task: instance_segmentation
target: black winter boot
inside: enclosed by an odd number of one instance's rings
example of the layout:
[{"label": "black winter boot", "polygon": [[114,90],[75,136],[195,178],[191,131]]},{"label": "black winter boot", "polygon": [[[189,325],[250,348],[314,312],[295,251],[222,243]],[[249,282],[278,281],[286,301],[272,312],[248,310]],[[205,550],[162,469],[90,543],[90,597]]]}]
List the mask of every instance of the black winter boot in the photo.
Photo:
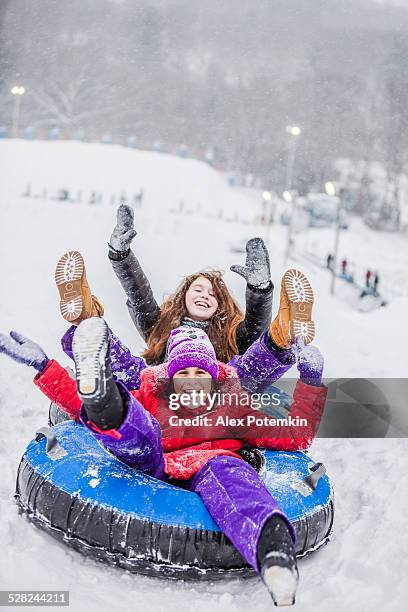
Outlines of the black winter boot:
[{"label": "black winter boot", "polygon": [[263,527],[258,544],[258,558],[262,579],[269,591],[274,602],[275,606],[289,606],[295,604],[295,596],[299,578],[295,550],[292,538],[285,520],[279,516],[273,516]]},{"label": "black winter boot", "polygon": [[92,317],[81,322],[74,335],[72,346],[76,369],[76,374],[78,393],[84,405],[87,416],[96,426],[104,430],[117,428],[122,424],[124,416],[124,403],[118,387],[113,379],[110,361],[108,325],[101,317]]}]

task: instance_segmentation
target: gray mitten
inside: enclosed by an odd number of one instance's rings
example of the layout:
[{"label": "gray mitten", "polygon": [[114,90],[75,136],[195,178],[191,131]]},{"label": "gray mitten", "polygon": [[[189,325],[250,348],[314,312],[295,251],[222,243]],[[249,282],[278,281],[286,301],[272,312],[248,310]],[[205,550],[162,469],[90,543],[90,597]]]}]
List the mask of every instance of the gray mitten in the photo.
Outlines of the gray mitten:
[{"label": "gray mitten", "polygon": [[128,251],[132,241],[137,233],[134,229],[134,212],[132,207],[122,203],[118,208],[117,213],[117,223],[110,238],[109,246],[114,252],[121,253]]},{"label": "gray mitten", "polygon": [[15,331],[11,331],[9,336],[5,334],[0,334],[0,353],[4,353],[19,363],[34,367],[38,372],[42,372],[48,363],[49,359],[43,349],[37,344]]},{"label": "gray mitten", "polygon": [[266,290],[271,282],[270,266],[269,255],[264,241],[260,238],[253,238],[248,241],[246,247],[247,254],[245,266],[233,265],[230,269],[244,278],[248,284],[256,289]]}]

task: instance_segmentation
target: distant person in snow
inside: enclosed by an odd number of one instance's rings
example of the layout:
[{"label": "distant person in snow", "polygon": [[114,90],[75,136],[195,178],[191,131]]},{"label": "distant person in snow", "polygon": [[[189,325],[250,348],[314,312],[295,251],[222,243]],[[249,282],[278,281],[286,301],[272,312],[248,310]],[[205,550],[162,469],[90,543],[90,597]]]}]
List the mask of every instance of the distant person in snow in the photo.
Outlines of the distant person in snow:
[{"label": "distant person in snow", "polygon": [[96,191],[92,191],[90,197],[89,201],[88,203],[93,205],[98,203],[98,197]]},{"label": "distant person in snow", "polygon": [[346,258],[344,258],[341,263],[342,274],[343,276],[347,276],[347,265],[348,263]]},{"label": "distant person in snow", "polygon": [[58,200],[63,201],[68,201],[70,198],[69,190],[65,189],[61,189],[58,191],[57,198]]},{"label": "distant person in snow", "polygon": [[333,266],[334,258],[332,254],[330,253],[329,253],[326,260],[326,267],[330,270],[332,270]]},{"label": "distant person in snow", "polygon": [[367,269],[365,277],[365,280],[366,288],[369,289],[371,288],[371,281],[372,273],[370,269]]},{"label": "distant person in snow", "polygon": [[143,202],[144,192],[143,188],[141,188],[139,192],[133,196],[133,200],[132,203],[135,208],[142,207]]},{"label": "distant person in snow", "polygon": [[375,294],[378,295],[379,276],[379,273],[376,271],[374,275],[373,282],[373,289]]},{"label": "distant person in snow", "polygon": [[[75,330],[73,352],[76,368],[76,381],[72,379],[66,369],[48,357],[40,346],[17,332],[0,335],[0,351],[18,362],[36,368],[35,384],[71,418],[82,423],[106,449],[127,465],[155,478],[181,485],[198,494],[212,517],[250,565],[260,574],[276,605],[290,605],[294,603],[298,580],[298,572],[294,543],[295,535],[292,524],[268,490],[258,473],[260,466],[254,459],[257,454],[244,452],[255,447],[292,451],[308,449],[315,435],[325,406],[327,388],[322,384],[323,358],[317,347],[306,347],[300,337],[294,337],[295,328],[289,325],[286,312],[287,300],[282,296],[279,320],[242,355],[237,357],[228,365],[217,360],[214,348],[204,330],[199,327],[179,327],[170,332],[166,364],[142,369],[140,390],[132,389],[130,379],[115,380],[111,351],[127,351],[126,347],[112,346],[111,332],[102,317],[92,317],[82,321]],[[238,380],[249,375],[265,384],[265,377],[274,380],[296,362],[300,377],[296,384],[289,415],[300,425],[273,425],[265,421],[254,425],[247,419],[255,413],[247,401],[241,403],[237,398],[251,398]],[[223,382],[226,386],[225,397],[211,408],[212,420],[209,425],[173,424],[174,413],[169,403],[169,397],[191,395],[191,403],[177,412],[178,418],[191,416],[191,407],[200,415],[209,415],[206,400],[195,400],[191,388],[208,396]],[[272,338],[273,331],[290,344],[287,350],[276,347]],[[217,427],[218,417],[236,417],[234,424]],[[165,380],[166,395],[158,383]]]}]

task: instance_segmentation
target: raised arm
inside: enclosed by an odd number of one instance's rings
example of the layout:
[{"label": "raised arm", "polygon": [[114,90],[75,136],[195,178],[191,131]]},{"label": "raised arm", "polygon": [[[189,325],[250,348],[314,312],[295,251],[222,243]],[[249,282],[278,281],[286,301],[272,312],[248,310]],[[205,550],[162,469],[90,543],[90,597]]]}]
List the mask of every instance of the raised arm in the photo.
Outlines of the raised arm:
[{"label": "raised arm", "polygon": [[246,441],[254,446],[275,450],[292,451],[307,450],[311,445],[317,433],[324,410],[327,394],[327,387],[310,385],[299,379],[296,384],[290,410],[287,417],[288,424],[271,427],[264,426],[247,435]]},{"label": "raised arm", "polygon": [[9,335],[4,334],[0,334],[0,352],[8,356],[17,362],[33,368],[37,371],[34,382],[50,400],[54,402],[71,418],[79,420],[81,401],[77,393],[77,386],[75,382],[64,368],[55,361],[49,359],[44,351],[39,345],[15,331],[11,331]]},{"label": "raised arm", "polygon": [[134,229],[134,211],[129,205],[121,204],[117,212],[117,223],[110,238],[109,247],[109,259],[127,297],[127,306],[131,317],[138,331],[144,340],[147,340],[151,330],[160,316],[160,308],[155,299],[149,282],[141,267],[139,262],[130,248],[131,242],[137,233]]},{"label": "raised arm", "polygon": [[308,449],[316,436],[323,413],[327,395],[327,388],[322,382],[324,359],[318,348],[313,346],[305,346],[302,339],[298,336],[292,349],[295,355],[300,378],[297,382],[293,396],[293,400],[287,418],[290,422],[272,428],[268,431],[269,427],[260,428],[249,436],[248,441],[255,446],[278,450],[295,451]]},{"label": "raised arm", "polygon": [[246,246],[247,253],[245,266],[234,265],[230,269],[244,278],[247,282],[246,295],[246,310],[244,319],[237,328],[237,342],[240,355],[244,353],[249,347],[254,342],[267,330],[271,322],[272,314],[273,284],[271,280],[269,255],[265,245],[261,238],[254,238],[249,240]]},{"label": "raised arm", "polygon": [[252,393],[260,393],[284,375],[292,366],[296,361],[295,355],[293,351],[280,349],[272,344],[269,332],[265,332],[241,355],[237,355],[228,363],[235,368],[242,385],[246,390]]}]

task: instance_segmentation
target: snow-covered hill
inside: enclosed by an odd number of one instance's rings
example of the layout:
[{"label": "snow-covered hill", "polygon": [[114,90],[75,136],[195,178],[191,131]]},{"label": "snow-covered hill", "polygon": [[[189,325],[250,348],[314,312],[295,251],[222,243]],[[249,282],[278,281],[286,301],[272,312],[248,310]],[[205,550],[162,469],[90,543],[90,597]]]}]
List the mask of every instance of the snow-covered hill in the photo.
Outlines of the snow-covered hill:
[{"label": "snow-covered hill", "polygon": [[[229,271],[230,264],[239,263],[243,256],[230,251],[229,244],[265,232],[251,221],[259,214],[259,202],[228,185],[223,177],[203,162],[112,146],[67,142],[32,142],[0,140],[0,163],[3,171],[0,186],[0,330],[17,329],[40,343],[50,355],[66,362],[58,343],[67,326],[59,315],[53,272],[56,260],[66,249],[79,249],[85,257],[91,287],[105,305],[107,321],[135,352],[143,346],[128,316],[123,293],[109,266],[106,244],[115,220],[115,206],[109,203],[123,191],[130,197],[144,188],[144,202],[135,212],[137,234],[133,248],[140,258],[159,301],[187,274],[208,266],[225,269],[227,283],[242,304],[245,288],[242,279]],[[145,610],[180,611],[271,609],[271,602],[259,581],[229,582],[207,586],[167,583],[135,576],[98,565],[58,545],[19,517],[12,499],[16,466],[27,442],[46,419],[47,403],[31,382],[32,372],[0,356],[0,464],[1,468],[0,489],[0,589],[71,589],[71,608],[76,611]],[[406,440],[316,440],[312,455],[324,462],[333,478],[337,500],[336,528],[331,544],[300,564],[302,579],[296,610],[399,611],[405,609],[408,586],[406,579],[408,542],[403,519],[408,499],[407,444]],[[406,353],[408,330],[405,322],[408,300],[402,297],[374,313],[362,314],[350,305],[340,284],[337,296],[330,297],[328,272],[299,255],[289,264],[299,266],[309,275],[317,296],[315,315],[318,332],[316,341],[325,356],[327,376],[390,377],[407,376]],[[399,237],[380,236],[355,223],[346,237],[349,258],[365,256],[379,266],[386,260],[390,273],[396,256],[386,254],[391,247],[398,255],[398,266],[402,268],[408,260],[407,240]],[[282,272],[287,229],[277,224],[270,228],[269,242],[276,293],[274,311],[278,304],[279,277]],[[82,191],[82,203],[69,203],[50,199],[60,189],[68,189],[75,196]],[[324,252],[328,233],[313,233],[312,242]],[[92,190],[102,194],[102,204],[87,205]],[[22,197],[29,183],[32,197]]]}]

